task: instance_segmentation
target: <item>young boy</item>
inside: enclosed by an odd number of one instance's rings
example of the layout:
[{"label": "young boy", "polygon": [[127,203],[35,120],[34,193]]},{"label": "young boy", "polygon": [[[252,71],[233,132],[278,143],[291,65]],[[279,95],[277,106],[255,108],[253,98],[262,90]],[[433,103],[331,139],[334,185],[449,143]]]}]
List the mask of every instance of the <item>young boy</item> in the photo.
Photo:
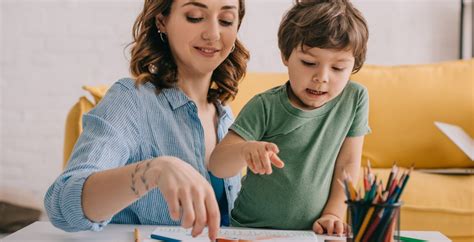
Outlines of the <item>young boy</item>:
[{"label": "young boy", "polygon": [[[337,183],[337,179],[342,179],[344,170],[355,179],[358,175],[364,136],[370,132],[368,124],[368,97],[367,90],[359,84],[349,81],[350,75],[361,68],[365,59],[368,31],[367,25],[361,13],[347,0],[300,0],[288,11],[283,19],[278,32],[279,46],[283,62],[288,68],[289,80],[286,84],[269,90],[254,97],[242,110],[227,135],[212,153],[209,166],[211,172],[218,177],[229,177],[239,173],[246,164],[250,170],[242,181],[242,187],[231,214],[231,222],[233,226],[285,229],[313,229],[316,233],[341,234],[345,232],[343,220],[345,209],[345,196],[342,187]],[[272,170],[272,165],[282,169]]]}]

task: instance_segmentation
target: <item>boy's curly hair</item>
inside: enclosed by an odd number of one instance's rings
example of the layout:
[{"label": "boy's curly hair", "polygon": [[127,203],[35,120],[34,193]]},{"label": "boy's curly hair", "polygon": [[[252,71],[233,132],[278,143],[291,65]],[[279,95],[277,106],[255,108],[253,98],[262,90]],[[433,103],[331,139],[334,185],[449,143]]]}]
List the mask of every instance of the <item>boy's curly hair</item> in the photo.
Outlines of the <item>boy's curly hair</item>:
[{"label": "boy's curly hair", "polygon": [[354,74],[361,69],[366,58],[367,44],[369,34],[366,21],[360,11],[355,8],[348,0],[296,0],[295,5],[285,14],[279,28],[278,35],[279,48],[284,58],[288,59],[295,48],[301,47],[303,51],[303,46],[342,50],[352,50],[355,60],[354,67],[352,71]]},{"label": "boy's curly hair", "polygon": [[[143,84],[147,82],[153,83],[158,92],[163,89],[173,87],[177,81],[177,66],[167,43],[163,43],[158,32],[155,21],[155,17],[160,14],[168,16],[170,13],[173,0],[145,0],[143,9],[137,18],[133,26],[133,40],[130,44],[131,48],[130,72],[135,79],[137,84]],[[235,44],[235,48],[229,55],[214,71],[211,78],[211,83],[208,94],[208,101],[212,102],[219,100],[224,104],[230,99],[234,98],[238,91],[238,86],[239,82],[244,76],[246,72],[247,62],[249,58],[249,52],[237,38]],[[239,0],[239,18],[238,29],[245,14],[245,5],[244,0]],[[156,74],[150,73],[149,67],[151,64],[156,66]]]}]

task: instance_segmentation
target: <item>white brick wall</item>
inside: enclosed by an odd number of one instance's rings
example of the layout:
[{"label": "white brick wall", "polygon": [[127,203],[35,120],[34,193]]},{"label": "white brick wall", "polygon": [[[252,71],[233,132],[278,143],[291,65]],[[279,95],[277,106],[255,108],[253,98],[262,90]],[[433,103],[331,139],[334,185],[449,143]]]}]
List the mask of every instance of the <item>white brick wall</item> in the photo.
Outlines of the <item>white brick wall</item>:
[{"label": "white brick wall", "polygon": [[[84,92],[80,89],[83,84],[110,84],[119,78],[128,75],[128,64],[123,49],[130,40],[132,24],[142,5],[142,0],[49,0],[45,1],[23,0],[0,0],[0,198],[41,208],[43,196],[47,188],[61,170],[64,126],[65,117],[69,109]],[[387,64],[425,63],[455,59],[458,53],[458,1],[444,0],[420,0],[416,1],[400,0],[360,0],[356,2],[369,21],[371,36],[369,44],[368,63]],[[251,50],[252,58],[249,67],[249,71],[284,71],[279,55],[276,42],[276,34],[279,21],[284,11],[290,4],[292,0],[247,0],[248,13],[239,35]]]},{"label": "white brick wall", "polygon": [[110,84],[119,78],[128,75],[127,61],[123,49],[131,39],[131,25],[141,6],[140,1],[26,1],[8,0],[2,2],[1,14],[3,21],[1,65],[3,69],[2,103],[1,104],[3,131],[1,138],[2,148],[1,156],[3,176],[1,182],[2,198],[42,208],[42,199],[47,188],[61,171],[63,138],[65,117],[69,109],[84,92],[80,89],[83,84]]}]

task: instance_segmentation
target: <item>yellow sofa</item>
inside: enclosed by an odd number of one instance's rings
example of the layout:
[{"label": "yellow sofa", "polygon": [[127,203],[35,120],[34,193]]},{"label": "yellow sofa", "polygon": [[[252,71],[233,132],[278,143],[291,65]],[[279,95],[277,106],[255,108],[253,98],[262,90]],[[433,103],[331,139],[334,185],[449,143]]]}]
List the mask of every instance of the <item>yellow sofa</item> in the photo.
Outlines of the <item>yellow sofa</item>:
[{"label": "yellow sofa", "polygon": [[[363,152],[363,163],[369,159],[377,174],[386,182],[393,161],[406,168],[415,163],[415,168],[455,168],[474,167],[474,163],[434,126],[433,121],[440,121],[459,125],[474,137],[474,60],[467,60],[425,65],[415,65],[387,67],[367,65],[350,79],[364,84],[369,89],[370,105],[369,119],[372,133],[366,137]],[[401,215],[401,230],[421,230],[440,231],[455,242],[474,241],[474,175],[450,175],[430,174],[414,171],[402,197],[404,203]],[[287,74],[277,73],[249,73],[241,83],[237,97],[230,105],[236,115],[247,101],[256,94],[283,83],[288,79]],[[74,129],[66,129],[65,146],[65,163],[80,130],[75,121]],[[81,99],[71,112],[68,120],[80,119],[81,112],[87,112],[94,104],[90,102],[84,104],[86,100]],[[89,88],[98,103],[105,89]]]}]

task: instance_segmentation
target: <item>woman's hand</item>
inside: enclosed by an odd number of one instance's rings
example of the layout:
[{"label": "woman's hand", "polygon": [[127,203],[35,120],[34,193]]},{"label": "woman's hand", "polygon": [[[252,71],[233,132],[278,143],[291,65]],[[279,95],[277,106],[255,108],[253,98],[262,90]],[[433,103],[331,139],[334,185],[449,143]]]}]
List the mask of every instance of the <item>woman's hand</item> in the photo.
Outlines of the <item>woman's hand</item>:
[{"label": "woman's hand", "polygon": [[341,236],[347,232],[347,225],[338,217],[334,215],[330,214],[323,214],[320,218],[315,221],[313,225],[313,231],[318,234],[322,234],[326,232],[329,236],[335,234],[339,236]]},{"label": "woman's hand", "polygon": [[181,226],[185,228],[192,228],[192,236],[200,235],[207,224],[208,226],[210,240],[215,240],[218,233],[220,222],[220,214],[218,205],[214,193],[213,188],[205,178],[195,170],[192,166],[176,157],[164,156],[152,160],[151,169],[154,172],[149,172],[155,177],[156,185],[160,190],[164,197],[168,205],[170,216],[175,220],[182,218]]},{"label": "woman's hand", "polygon": [[245,159],[248,166],[251,171],[256,174],[272,174],[272,164],[278,168],[284,168],[284,163],[277,155],[279,151],[278,147],[273,143],[258,141],[248,141],[243,145],[242,150],[242,155]]}]

